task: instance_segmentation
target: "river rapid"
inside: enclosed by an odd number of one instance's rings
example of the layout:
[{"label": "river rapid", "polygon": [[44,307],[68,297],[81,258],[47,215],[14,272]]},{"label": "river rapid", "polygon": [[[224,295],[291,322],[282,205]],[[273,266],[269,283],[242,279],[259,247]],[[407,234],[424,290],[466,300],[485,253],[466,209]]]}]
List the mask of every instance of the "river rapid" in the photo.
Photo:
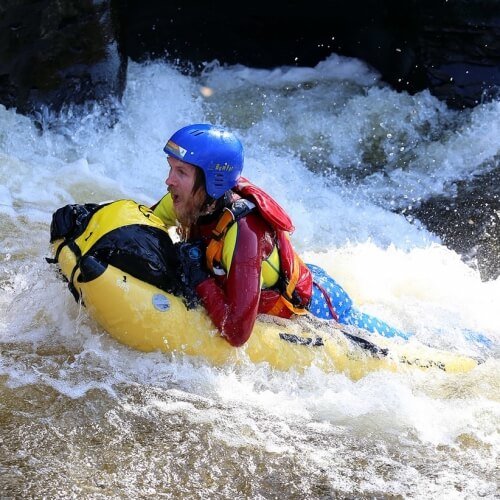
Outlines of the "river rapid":
[{"label": "river rapid", "polygon": [[[201,75],[186,75],[167,62],[129,63],[126,92],[114,115],[101,106],[90,106],[83,112],[68,109],[58,117],[46,112],[34,120],[0,106],[0,498],[288,498],[498,498],[498,467],[500,407],[500,278],[482,283],[477,271],[417,222],[398,213],[398,209],[437,194],[449,194],[455,180],[465,181],[490,170],[500,154],[500,101],[493,101],[462,112],[449,109],[425,91],[413,96],[391,90],[381,82],[378,75],[359,61],[333,55],[313,68],[278,68],[266,70],[209,63]],[[246,364],[216,368],[199,359],[134,351],[109,337],[76,302],[45,257],[49,256],[49,227],[52,213],[62,205],[129,198],[151,205],[164,194],[167,163],[162,148],[172,132],[189,123],[209,121],[229,127],[245,144],[245,176],[271,193],[290,212],[296,227],[292,240],[306,261],[321,265],[333,275],[361,309],[415,335],[415,341],[483,358],[485,362],[468,374],[454,375],[438,372],[373,373],[357,381],[313,368],[303,373],[277,372],[265,365]],[[470,331],[490,337],[491,346],[475,342]]]}]

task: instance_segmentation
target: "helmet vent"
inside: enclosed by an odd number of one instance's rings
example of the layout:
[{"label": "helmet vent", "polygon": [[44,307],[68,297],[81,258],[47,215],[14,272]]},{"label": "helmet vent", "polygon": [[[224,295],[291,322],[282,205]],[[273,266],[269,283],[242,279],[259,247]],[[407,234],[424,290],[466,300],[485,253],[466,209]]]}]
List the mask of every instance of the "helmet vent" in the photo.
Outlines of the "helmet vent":
[{"label": "helmet vent", "polygon": [[220,187],[224,185],[225,177],[223,173],[222,172],[220,173],[216,173],[214,176],[214,185],[217,185],[215,186]]},{"label": "helmet vent", "polygon": [[205,133],[205,130],[196,129],[191,131],[190,130],[190,134],[196,136],[201,135]]}]

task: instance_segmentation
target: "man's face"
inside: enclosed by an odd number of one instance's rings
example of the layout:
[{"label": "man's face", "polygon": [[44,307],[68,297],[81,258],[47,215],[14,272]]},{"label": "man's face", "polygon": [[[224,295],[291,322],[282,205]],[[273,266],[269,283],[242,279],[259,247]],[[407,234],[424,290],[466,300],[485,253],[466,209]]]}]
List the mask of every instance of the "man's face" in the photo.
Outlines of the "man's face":
[{"label": "man's face", "polygon": [[178,220],[184,225],[188,225],[195,222],[199,214],[206,196],[205,190],[201,188],[194,192],[193,189],[196,177],[196,169],[198,168],[193,165],[171,156],[167,158],[170,168],[168,176],[165,182],[172,197],[174,207]]}]

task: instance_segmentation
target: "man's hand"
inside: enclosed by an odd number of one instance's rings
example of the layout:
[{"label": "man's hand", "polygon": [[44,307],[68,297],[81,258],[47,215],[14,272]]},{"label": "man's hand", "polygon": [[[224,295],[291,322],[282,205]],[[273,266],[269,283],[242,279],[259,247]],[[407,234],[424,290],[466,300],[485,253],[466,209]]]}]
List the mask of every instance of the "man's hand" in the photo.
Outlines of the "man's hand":
[{"label": "man's hand", "polygon": [[196,241],[192,242],[186,242],[178,244],[178,253],[181,266],[181,278],[186,286],[194,290],[198,284],[207,279],[209,275],[205,265],[205,247],[201,241]]}]

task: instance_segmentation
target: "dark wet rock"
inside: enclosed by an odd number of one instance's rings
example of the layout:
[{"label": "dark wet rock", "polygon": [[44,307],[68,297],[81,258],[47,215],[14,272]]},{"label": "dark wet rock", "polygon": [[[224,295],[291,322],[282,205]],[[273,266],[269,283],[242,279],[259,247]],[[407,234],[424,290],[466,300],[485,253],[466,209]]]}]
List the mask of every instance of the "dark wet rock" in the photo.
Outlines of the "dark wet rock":
[{"label": "dark wet rock", "polygon": [[118,38],[119,26],[111,0],[94,1],[90,0],[3,0],[0,6],[0,102],[7,107],[13,107],[23,114],[30,114],[46,106],[56,112],[66,105],[84,103],[89,100],[100,101],[120,99],[125,85],[127,59],[121,51]]},{"label": "dark wet rock", "polygon": [[434,95],[453,108],[472,107],[481,102],[499,96],[500,76],[500,2],[496,0],[456,0],[448,2],[437,1],[416,3],[417,26],[415,42],[415,62],[419,66],[414,66],[409,73],[409,78],[415,81],[420,80],[420,85],[431,90]]},{"label": "dark wet rock", "polygon": [[422,202],[419,207],[402,211],[405,215],[417,218],[431,231],[440,236],[444,244],[462,256],[464,261],[478,270],[483,281],[494,280],[500,276],[500,166],[489,172],[468,182],[462,181],[456,184],[457,194],[453,197],[438,196]]},{"label": "dark wet rock", "polygon": [[237,64],[268,68],[284,65],[313,66],[333,53],[359,58],[378,70],[384,80],[396,89],[414,93],[426,88],[453,107],[470,107],[496,93],[500,80],[500,0],[362,0],[271,2],[256,1],[247,3],[192,1],[146,2],[139,0],[2,0],[0,7],[0,102],[24,113],[43,103],[58,109],[65,103],[122,96],[127,58],[138,61],[150,58],[165,58],[190,71],[200,70],[204,63],[218,59],[222,64]]},{"label": "dark wet rock", "polygon": [[247,2],[235,7],[234,2],[165,2],[151,3],[129,0],[124,15],[127,27],[127,54],[134,60],[163,57],[179,62],[188,70],[200,69],[203,63],[217,59],[223,64],[243,64],[247,66],[269,68],[283,65],[298,66],[313,66],[333,53],[361,59],[379,71],[383,80],[395,88],[413,93],[426,89],[453,108],[471,107],[496,94],[500,81],[500,0],[362,0],[271,2]]}]

